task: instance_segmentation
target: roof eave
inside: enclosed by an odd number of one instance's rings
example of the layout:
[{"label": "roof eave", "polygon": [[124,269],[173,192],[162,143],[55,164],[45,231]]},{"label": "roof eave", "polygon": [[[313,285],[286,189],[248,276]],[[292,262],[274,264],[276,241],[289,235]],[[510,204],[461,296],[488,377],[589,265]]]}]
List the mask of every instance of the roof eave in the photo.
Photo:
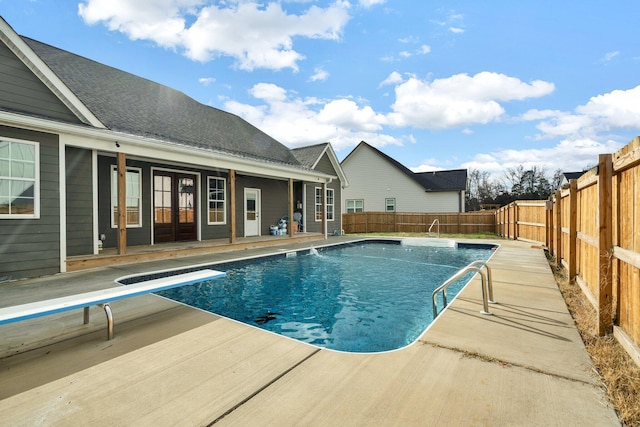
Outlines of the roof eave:
[{"label": "roof eave", "polygon": [[[273,178],[284,179],[290,178],[314,182],[328,182],[336,177],[331,175],[290,165],[261,161],[195,147],[190,147],[168,141],[154,139],[92,127],[65,123],[14,113],[0,111],[0,123],[9,126],[60,134],[62,144],[115,153],[120,151],[126,154],[150,158],[165,158],[201,166],[228,169],[235,169],[242,173]],[[121,146],[116,148],[116,141]]]}]

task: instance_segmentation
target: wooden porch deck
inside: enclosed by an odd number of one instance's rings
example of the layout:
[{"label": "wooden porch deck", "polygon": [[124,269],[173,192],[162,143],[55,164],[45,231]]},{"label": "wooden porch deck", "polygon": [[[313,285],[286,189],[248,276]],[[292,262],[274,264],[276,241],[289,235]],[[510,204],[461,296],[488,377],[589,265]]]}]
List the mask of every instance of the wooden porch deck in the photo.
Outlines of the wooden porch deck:
[{"label": "wooden porch deck", "polygon": [[118,255],[115,248],[104,249],[97,255],[68,256],[66,262],[68,272],[118,265],[177,258],[190,256],[275,246],[290,243],[300,243],[324,240],[324,235],[320,233],[296,233],[292,236],[264,236],[239,238],[231,245],[227,239],[222,239],[186,242],[166,243],[152,245],[134,246],[127,247],[127,254]]}]

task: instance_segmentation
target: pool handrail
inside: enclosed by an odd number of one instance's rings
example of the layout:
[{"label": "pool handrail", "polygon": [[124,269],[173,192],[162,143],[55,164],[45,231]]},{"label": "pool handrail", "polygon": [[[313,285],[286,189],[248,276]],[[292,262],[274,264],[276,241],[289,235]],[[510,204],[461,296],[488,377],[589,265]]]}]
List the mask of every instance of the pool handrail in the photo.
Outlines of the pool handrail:
[{"label": "pool handrail", "polygon": [[[446,289],[466,274],[470,272],[475,272],[480,274],[481,278],[481,285],[483,304],[483,309],[479,313],[486,315],[492,315],[488,307],[488,302],[495,303],[493,296],[493,290],[491,282],[491,270],[485,261],[475,261],[461,269],[448,279],[441,285],[433,291],[432,298],[433,318],[435,319],[438,314],[436,297],[437,298],[437,293],[442,292],[443,296],[443,309],[447,307]],[[485,267],[487,271],[487,275],[481,267]]]},{"label": "pool handrail", "polygon": [[428,234],[431,236],[433,235],[432,230],[432,229],[436,224],[437,226],[437,228],[436,237],[439,238],[439,224],[440,226],[439,220],[437,217],[432,223],[428,230]]}]

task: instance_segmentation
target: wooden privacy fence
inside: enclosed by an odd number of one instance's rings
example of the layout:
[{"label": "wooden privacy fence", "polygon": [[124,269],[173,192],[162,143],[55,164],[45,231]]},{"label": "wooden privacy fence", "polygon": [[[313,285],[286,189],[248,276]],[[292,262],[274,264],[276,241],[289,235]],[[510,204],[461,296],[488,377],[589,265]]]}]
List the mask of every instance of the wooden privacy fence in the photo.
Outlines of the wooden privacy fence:
[{"label": "wooden privacy fence", "polygon": [[495,211],[496,233],[503,237],[514,239],[520,239],[544,244],[546,242],[547,218],[546,207],[547,201],[543,200],[523,200],[513,202]]},{"label": "wooden privacy fence", "polygon": [[496,211],[496,234],[507,238],[520,239],[545,244],[559,265],[565,266],[570,280],[575,280],[596,310],[598,331],[601,336],[613,331],[614,335],[636,362],[640,366],[640,137],[636,137],[632,142],[614,154],[601,154],[598,159],[598,166],[585,173],[577,180],[570,180],[569,185],[558,191],[548,201],[516,201]]},{"label": "wooden privacy fence", "polygon": [[543,240],[558,262],[566,267],[570,280],[575,280],[597,311],[598,334],[602,336],[613,331],[614,335],[636,362],[640,366],[640,249],[640,137],[636,137],[632,142],[614,154],[600,154],[598,161],[598,166],[587,172],[551,197],[546,206],[546,234]]},{"label": "wooden privacy fence", "polygon": [[[462,234],[481,233],[495,233],[495,220],[494,211],[482,211],[478,212],[458,213],[409,213],[387,212],[371,212],[349,213],[342,215],[342,225],[345,233],[406,232],[427,233],[432,225],[437,219],[440,233],[458,233]],[[437,226],[434,226],[432,231],[437,232]]]}]

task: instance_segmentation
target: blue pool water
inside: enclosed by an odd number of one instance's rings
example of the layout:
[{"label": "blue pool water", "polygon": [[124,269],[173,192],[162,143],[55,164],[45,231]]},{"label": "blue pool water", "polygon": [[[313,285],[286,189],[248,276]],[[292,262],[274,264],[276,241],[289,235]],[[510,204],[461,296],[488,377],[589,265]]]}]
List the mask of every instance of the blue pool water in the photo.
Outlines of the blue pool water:
[{"label": "blue pool water", "polygon": [[[227,277],[161,292],[162,296],[208,311],[321,347],[350,352],[378,352],[396,349],[412,343],[433,320],[431,298],[432,291],[460,269],[475,260],[487,260],[492,252],[486,245],[461,249],[450,247],[420,247],[406,246],[393,242],[363,242],[322,249],[225,264],[217,264],[211,267],[226,272]],[[450,301],[470,279],[471,273],[447,289],[447,294]]]}]

